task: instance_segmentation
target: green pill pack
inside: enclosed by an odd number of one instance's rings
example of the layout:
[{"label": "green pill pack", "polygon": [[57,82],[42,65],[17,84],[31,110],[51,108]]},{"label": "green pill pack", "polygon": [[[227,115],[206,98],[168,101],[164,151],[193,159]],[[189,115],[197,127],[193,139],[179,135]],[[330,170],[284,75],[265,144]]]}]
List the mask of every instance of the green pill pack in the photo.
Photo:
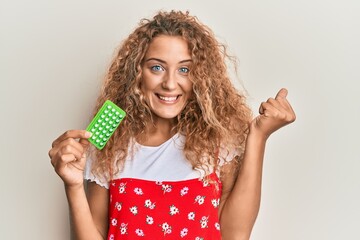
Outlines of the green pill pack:
[{"label": "green pill pack", "polygon": [[106,100],[102,107],[100,109],[90,123],[86,129],[87,131],[92,133],[92,136],[88,139],[94,146],[100,150],[104,147],[107,142],[126,115],[125,111],[109,100]]}]

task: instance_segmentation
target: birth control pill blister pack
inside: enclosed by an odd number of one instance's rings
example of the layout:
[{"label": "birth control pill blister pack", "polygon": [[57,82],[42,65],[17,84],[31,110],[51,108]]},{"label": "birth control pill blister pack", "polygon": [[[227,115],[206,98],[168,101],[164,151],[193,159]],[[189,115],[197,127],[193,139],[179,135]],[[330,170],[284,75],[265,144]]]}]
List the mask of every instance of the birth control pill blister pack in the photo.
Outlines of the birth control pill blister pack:
[{"label": "birth control pill blister pack", "polygon": [[109,100],[107,100],[100,109],[96,115],[86,129],[87,131],[92,133],[91,137],[88,139],[94,146],[100,150],[104,147],[107,142],[114,132],[126,115],[125,111]]}]

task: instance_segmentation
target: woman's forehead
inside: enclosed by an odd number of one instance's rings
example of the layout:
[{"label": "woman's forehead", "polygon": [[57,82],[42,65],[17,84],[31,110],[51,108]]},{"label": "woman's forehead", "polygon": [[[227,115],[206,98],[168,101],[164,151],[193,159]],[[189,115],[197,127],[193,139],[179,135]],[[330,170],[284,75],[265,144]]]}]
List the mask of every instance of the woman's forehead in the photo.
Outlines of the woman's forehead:
[{"label": "woman's forehead", "polygon": [[161,59],[165,61],[171,61],[179,62],[185,60],[191,60],[191,55],[189,50],[187,41],[182,38],[183,37],[177,36],[173,36],[161,35],[154,38],[150,44],[145,56],[145,62],[147,58],[148,59],[153,58]]}]

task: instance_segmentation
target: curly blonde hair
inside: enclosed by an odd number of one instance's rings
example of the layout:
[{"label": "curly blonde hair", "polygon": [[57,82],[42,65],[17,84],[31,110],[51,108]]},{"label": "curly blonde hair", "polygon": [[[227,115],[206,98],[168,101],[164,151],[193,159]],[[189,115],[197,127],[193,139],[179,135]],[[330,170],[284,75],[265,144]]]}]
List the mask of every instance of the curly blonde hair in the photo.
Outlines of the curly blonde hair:
[{"label": "curly blonde hair", "polygon": [[251,112],[245,101],[245,97],[233,86],[227,72],[226,59],[233,61],[226,51],[226,47],[217,41],[212,31],[206,26],[200,23],[196,17],[182,12],[173,11],[169,12],[160,12],[152,19],[142,19],[139,26],[122,43],[110,66],[94,111],[96,113],[105,100],[111,100],[127,112],[128,114],[102,151],[96,151],[96,160],[91,168],[95,175],[105,176],[107,180],[111,180],[115,174],[120,171],[128,154],[133,139],[137,139],[146,131],[146,125],[152,122],[152,114],[141,90],[142,70],[142,62],[147,50],[153,39],[160,35],[179,36],[186,40],[192,60],[192,66],[188,77],[193,82],[193,92],[192,97],[177,118],[175,131],[185,136],[184,153],[189,162],[196,168],[206,165],[217,167],[220,162],[214,161],[220,148],[230,151],[235,150],[238,154],[237,158],[239,165],[243,156],[245,142],[251,117]]}]

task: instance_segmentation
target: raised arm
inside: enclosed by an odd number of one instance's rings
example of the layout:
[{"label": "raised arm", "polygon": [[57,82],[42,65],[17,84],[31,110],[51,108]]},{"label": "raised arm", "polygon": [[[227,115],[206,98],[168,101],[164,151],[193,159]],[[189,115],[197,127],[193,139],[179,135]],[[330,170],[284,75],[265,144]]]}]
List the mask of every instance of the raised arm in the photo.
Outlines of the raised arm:
[{"label": "raised arm", "polygon": [[221,229],[223,240],[246,240],[250,238],[250,235],[259,211],[261,194],[262,170],[266,141],[271,134],[280,128],[294,121],[295,121],[295,114],[291,106],[287,100],[287,89],[281,89],[278,93],[275,98],[270,98],[261,104],[259,111],[260,115],[251,122],[250,129],[246,142],[245,148],[245,152],[242,165],[237,174],[229,174],[224,177],[223,184],[224,188],[219,211],[221,225]]},{"label": "raised arm", "polygon": [[107,230],[107,209],[108,191],[105,189],[92,183],[88,184],[88,200],[84,188],[83,174],[86,160],[85,152],[89,143],[86,139],[90,137],[89,133],[83,130],[70,130],[63,134],[52,143],[52,148],[49,152],[49,156],[56,172],[64,182],[65,190],[69,206],[71,222],[71,228],[76,240],[102,240],[106,238]]}]

